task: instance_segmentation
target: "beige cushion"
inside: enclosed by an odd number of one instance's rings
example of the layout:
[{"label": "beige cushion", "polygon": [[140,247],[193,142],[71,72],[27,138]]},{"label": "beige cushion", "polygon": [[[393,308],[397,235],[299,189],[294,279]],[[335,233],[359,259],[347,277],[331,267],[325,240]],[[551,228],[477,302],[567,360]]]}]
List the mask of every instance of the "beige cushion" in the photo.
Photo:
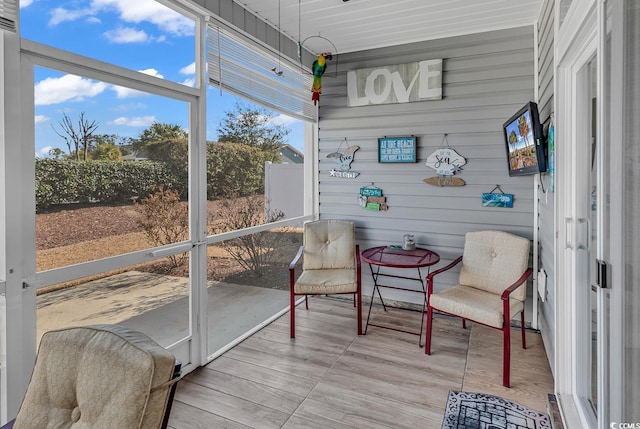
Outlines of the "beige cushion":
[{"label": "beige cushion", "polygon": [[[471,287],[462,285],[459,285],[430,296],[430,304],[433,308],[468,319],[498,328],[503,328],[503,302],[500,295],[495,294]],[[519,313],[523,308],[523,302],[516,299],[510,299],[510,313],[511,317]],[[524,285],[520,287],[524,289]]]},{"label": "beige cushion", "polygon": [[353,293],[357,292],[357,279],[355,259],[356,242],[355,237],[355,226],[353,222],[338,220],[321,220],[305,224],[303,238],[304,251],[303,256],[303,271],[294,286],[294,293],[299,294],[322,294]]},{"label": "beige cushion", "polygon": [[303,270],[326,269],[338,269],[355,268],[355,226],[353,222],[338,220],[322,220],[305,224],[303,238],[304,251],[303,256]]},{"label": "beige cushion", "polygon": [[[459,283],[499,295],[509,286],[515,282],[528,268],[530,241],[525,238],[501,231],[480,231],[466,233],[462,265],[459,278]],[[512,293],[511,298],[524,301],[526,297],[526,286],[525,284]]]},{"label": "beige cushion", "polygon": [[44,429],[48,428],[93,429],[111,428],[126,429],[160,427],[165,412],[170,387],[162,384],[172,380],[175,361],[173,355],[144,334],[121,327],[110,325],[72,328],[48,332],[43,335],[31,381],[13,429]]},{"label": "beige cushion", "polygon": [[356,271],[353,269],[319,269],[315,270],[307,270],[302,273],[295,284],[294,288],[295,294],[325,294],[348,293],[355,293],[357,289]]}]

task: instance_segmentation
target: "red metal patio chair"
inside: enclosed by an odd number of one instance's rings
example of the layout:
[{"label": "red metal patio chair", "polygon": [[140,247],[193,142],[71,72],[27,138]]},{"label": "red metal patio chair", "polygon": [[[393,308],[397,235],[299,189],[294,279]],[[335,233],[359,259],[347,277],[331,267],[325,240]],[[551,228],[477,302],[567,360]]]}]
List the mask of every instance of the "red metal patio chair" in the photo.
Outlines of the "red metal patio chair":
[{"label": "red metal patio chair", "polygon": [[[530,243],[528,239],[500,231],[481,231],[466,233],[463,255],[446,266],[427,275],[427,301],[425,354],[431,354],[432,319],[434,310],[446,314],[462,318],[463,324],[468,320],[493,328],[502,330],[504,339],[503,354],[503,385],[510,388],[510,322],[512,317],[520,313],[521,319],[522,347],[526,348],[524,325],[524,302],[526,298],[526,281],[533,271],[528,266]],[[458,285],[437,293],[433,292],[434,277],[453,268],[461,263]]]}]

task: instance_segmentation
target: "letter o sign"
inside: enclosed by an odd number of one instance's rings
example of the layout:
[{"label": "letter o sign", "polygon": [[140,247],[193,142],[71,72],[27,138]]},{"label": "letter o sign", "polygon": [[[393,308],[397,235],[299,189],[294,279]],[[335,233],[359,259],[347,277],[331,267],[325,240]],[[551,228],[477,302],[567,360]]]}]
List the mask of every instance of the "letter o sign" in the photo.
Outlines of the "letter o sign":
[{"label": "letter o sign", "polygon": [[[384,69],[377,69],[372,72],[367,78],[365,88],[365,94],[369,99],[370,103],[375,104],[380,104],[386,101],[389,96],[392,87],[391,74],[388,70]],[[378,77],[382,78],[384,81],[384,83],[381,94],[376,93],[375,87],[375,83]]]}]

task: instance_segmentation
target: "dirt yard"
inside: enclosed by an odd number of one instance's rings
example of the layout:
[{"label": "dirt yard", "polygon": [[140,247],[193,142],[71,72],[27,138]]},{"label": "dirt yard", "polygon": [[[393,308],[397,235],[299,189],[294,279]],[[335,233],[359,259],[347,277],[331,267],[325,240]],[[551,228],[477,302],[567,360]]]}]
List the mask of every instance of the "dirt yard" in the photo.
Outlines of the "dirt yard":
[{"label": "dirt yard", "polygon": [[[133,205],[107,206],[96,205],[82,206],[75,204],[58,207],[36,215],[36,263],[38,271],[50,269],[98,259],[152,247],[154,246],[136,223],[140,215]],[[262,269],[257,273],[245,269],[220,246],[209,246],[208,279],[227,282],[277,288],[288,288],[288,276],[287,263],[293,258],[301,241],[300,232],[287,231],[278,233],[277,246],[272,250],[276,253],[273,264]],[[172,269],[166,260],[162,260],[135,267],[135,270],[183,276],[188,276],[188,264]],[[215,221],[220,201],[210,201],[208,207],[210,223]]]}]

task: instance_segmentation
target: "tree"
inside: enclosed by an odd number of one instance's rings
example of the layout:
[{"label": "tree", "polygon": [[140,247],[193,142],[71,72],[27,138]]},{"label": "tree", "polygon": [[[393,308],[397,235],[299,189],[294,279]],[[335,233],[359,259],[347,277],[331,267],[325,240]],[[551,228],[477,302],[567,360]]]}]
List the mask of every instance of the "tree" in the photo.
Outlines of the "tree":
[{"label": "tree", "polygon": [[115,144],[111,143],[98,143],[93,149],[91,153],[92,159],[97,160],[105,160],[118,161],[122,159],[122,154],[119,149]]},{"label": "tree", "polygon": [[62,149],[58,148],[53,148],[49,150],[48,154],[54,159],[63,159],[65,156],[64,152]]},{"label": "tree", "polygon": [[279,158],[279,150],[285,143],[285,137],[289,134],[290,130],[280,125],[274,124],[273,120],[276,116],[274,113],[262,108],[236,103],[234,110],[225,112],[225,116],[218,128],[219,135],[218,140],[222,142],[238,143],[257,147],[268,153],[272,154],[273,158],[272,161],[277,161]]},{"label": "tree", "polygon": [[94,133],[99,125],[95,121],[90,121],[84,117],[86,113],[82,112],[79,118],[76,126],[67,114],[63,112],[63,120],[59,124],[62,130],[60,133],[52,124],[52,127],[57,134],[64,139],[69,151],[69,155],[77,160],[80,160],[80,150],[83,154],[83,161],[89,159],[89,153]]},{"label": "tree", "polygon": [[529,127],[525,117],[524,115],[523,115],[518,118],[518,127],[520,136],[524,138],[525,142],[525,146],[529,146],[528,135],[529,131]]},{"label": "tree", "polygon": [[188,187],[188,133],[178,125],[154,122],[150,127],[143,131],[137,139],[132,140],[132,151],[138,155],[143,155],[150,160],[164,162],[177,180],[178,187],[182,196],[186,195],[186,191]]},{"label": "tree", "polygon": [[218,198],[228,198],[234,196],[245,196],[264,192],[264,168],[265,162],[271,160],[272,156],[256,147],[235,143],[208,142],[206,159],[207,167],[207,198],[211,200]]},{"label": "tree", "polygon": [[517,136],[514,130],[512,130],[509,134],[509,143],[513,145],[517,142]]},{"label": "tree", "polygon": [[93,134],[92,139],[90,154],[91,159],[100,160],[121,160],[124,155],[131,153],[130,147],[132,138],[126,137],[122,137],[116,134]]},{"label": "tree", "polygon": [[184,140],[188,140],[188,133],[177,124],[171,124],[154,122],[151,126],[143,131],[138,138],[131,141],[131,148],[133,152],[139,155],[141,154],[145,156],[150,157],[148,152],[151,145],[168,141]]}]

